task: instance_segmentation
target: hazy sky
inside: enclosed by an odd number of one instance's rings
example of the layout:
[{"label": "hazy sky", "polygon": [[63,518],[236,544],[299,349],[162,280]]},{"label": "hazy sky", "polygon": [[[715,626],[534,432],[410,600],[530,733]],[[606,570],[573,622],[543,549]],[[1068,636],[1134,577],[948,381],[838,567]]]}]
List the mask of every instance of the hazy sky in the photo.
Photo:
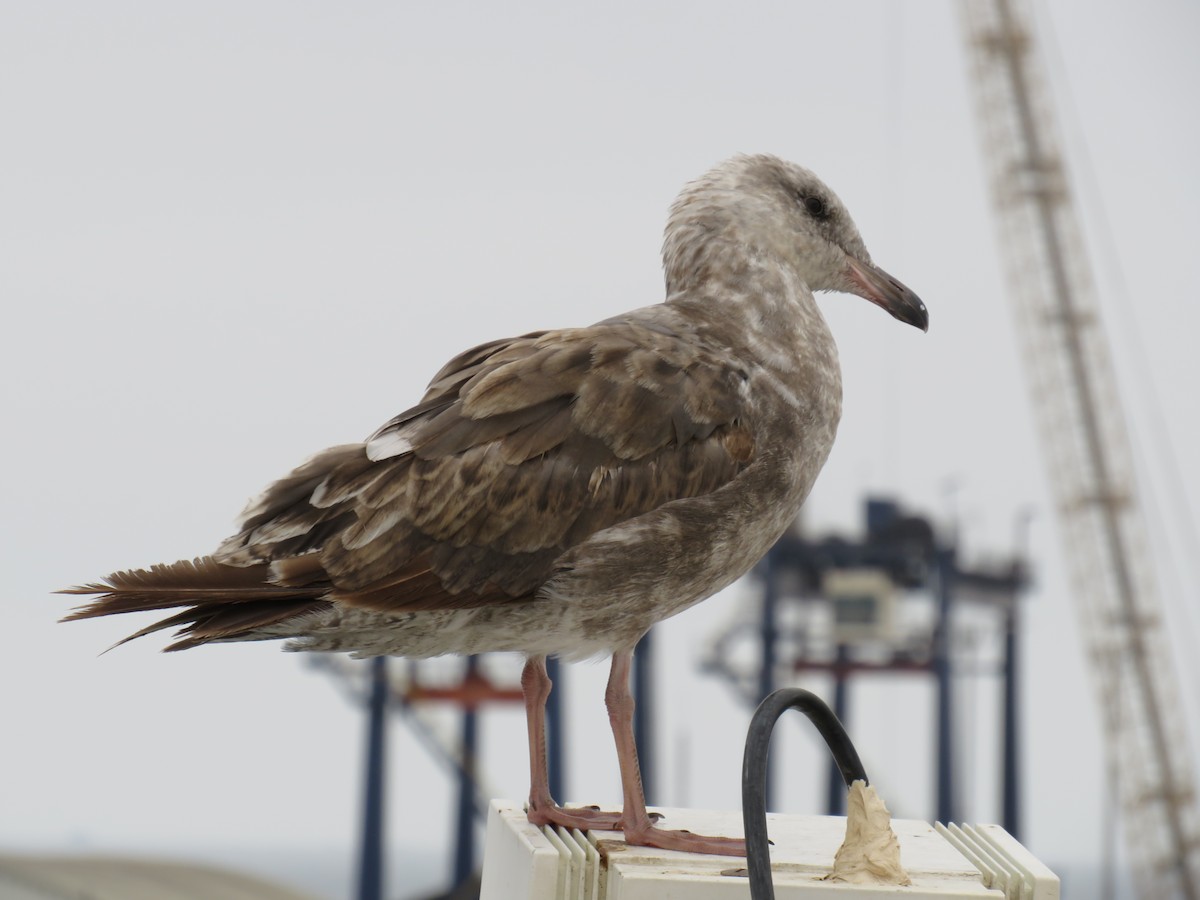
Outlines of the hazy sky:
[{"label": "hazy sky", "polygon": [[[822,299],[842,352],[846,411],[835,451],[806,509],[811,528],[856,528],[862,494],[882,490],[961,529],[969,556],[1010,553],[1016,516],[1031,508],[1038,586],[1027,599],[1026,843],[1048,863],[1097,859],[1101,846],[1099,735],[997,259],[956,11],[950,3],[854,3],[408,3],[0,3],[0,297],[3,303],[4,527],[8,584],[0,621],[8,648],[0,658],[0,847],[192,850],[204,846],[347,846],[357,827],[362,720],[328,680],[270,644],[214,647],[164,658],[155,637],[97,657],[134,622],[54,623],[70,604],[49,591],[118,569],[209,552],[228,532],[244,500],[316,449],[360,438],[415,400],[441,362],[468,345],[537,328],[585,324],[662,298],[658,251],[666,208],[681,184],[734,152],[773,152],[815,169],[846,201],[878,263],[919,292],[932,312],[926,336],[852,296]],[[1196,554],[1178,510],[1200,508],[1196,343],[1200,270],[1195,266],[1200,8],[1180,0],[1075,2],[1038,10],[1053,34],[1050,67],[1141,463],[1158,491],[1154,537]],[[659,774],[665,802],[735,809],[746,711],[694,665],[745,594],[733,590],[668,623],[663,632]],[[855,688],[852,730],[874,779],[898,816],[933,817],[928,686],[872,682]],[[450,843],[449,785],[411,736],[394,730],[390,844],[440,854]],[[606,666],[572,669],[572,795],[612,803],[621,796],[601,698]],[[519,799],[527,791],[523,716],[516,708],[485,717],[486,777],[499,793]],[[820,813],[825,769],[801,728],[788,724],[782,810]],[[985,698],[966,745],[984,761],[965,783],[968,820],[998,820]],[[1175,635],[1200,639],[1195,555],[1163,575]],[[1200,683],[1194,652],[1179,662],[1188,685]],[[1195,691],[1183,697],[1194,735],[1200,715]],[[1182,482],[1163,467],[1167,443],[1181,463]]]}]

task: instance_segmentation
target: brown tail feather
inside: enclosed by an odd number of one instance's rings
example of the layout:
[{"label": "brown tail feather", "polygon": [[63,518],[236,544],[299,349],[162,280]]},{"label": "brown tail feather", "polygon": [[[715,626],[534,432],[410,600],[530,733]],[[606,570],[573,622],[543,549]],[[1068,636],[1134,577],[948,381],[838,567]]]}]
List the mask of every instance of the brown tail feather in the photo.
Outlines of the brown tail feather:
[{"label": "brown tail feather", "polygon": [[295,601],[270,601],[245,604],[232,608],[226,608],[198,619],[177,633],[178,640],[165,648],[168,652],[187,649],[214,641],[272,639],[280,636],[262,633],[262,629],[292,619],[320,612],[330,607],[330,602],[321,600],[312,600],[307,603],[299,603]]},{"label": "brown tail feather", "polygon": [[259,629],[328,608],[330,602],[321,599],[330,585],[312,581],[300,587],[271,583],[269,564],[239,567],[225,565],[208,556],[189,561],[155,565],[149,569],[121,571],[108,576],[103,582],[69,588],[59,593],[80,595],[95,594],[102,595],[71,612],[62,622],[115,614],[188,607],[125,638],[120,644],[170,627],[184,626],[178,634],[184,638],[167,649],[182,649],[215,640],[254,640]]}]

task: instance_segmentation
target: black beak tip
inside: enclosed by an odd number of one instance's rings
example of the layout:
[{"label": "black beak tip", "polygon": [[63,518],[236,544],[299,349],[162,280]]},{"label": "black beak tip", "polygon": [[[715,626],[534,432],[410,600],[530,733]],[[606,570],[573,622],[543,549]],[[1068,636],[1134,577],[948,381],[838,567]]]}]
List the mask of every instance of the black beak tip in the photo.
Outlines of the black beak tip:
[{"label": "black beak tip", "polygon": [[923,302],[917,299],[915,314],[912,323],[914,326],[920,328],[924,333],[928,333],[929,327],[929,318],[928,311]]},{"label": "black beak tip", "polygon": [[895,318],[920,330],[927,333],[929,326],[929,315],[926,305],[917,297],[909,291],[908,296],[904,297],[904,302],[893,305],[888,310]]}]

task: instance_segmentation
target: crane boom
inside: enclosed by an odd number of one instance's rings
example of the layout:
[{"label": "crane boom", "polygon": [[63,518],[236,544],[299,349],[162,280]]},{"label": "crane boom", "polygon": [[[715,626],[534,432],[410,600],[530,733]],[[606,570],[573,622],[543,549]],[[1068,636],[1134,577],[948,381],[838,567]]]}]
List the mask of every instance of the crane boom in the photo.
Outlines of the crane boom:
[{"label": "crane boom", "polygon": [[1137,499],[1130,443],[1095,295],[1094,282],[1071,197],[1049,97],[1034,49],[1031,20],[1022,0],[963,0],[960,6],[999,235],[1027,371],[1089,661],[1099,690],[1109,767],[1116,780],[1125,837],[1140,896],[1157,900],[1200,900],[1200,837],[1194,779],[1182,715],[1177,699],[1170,647],[1147,546],[1145,526]]}]

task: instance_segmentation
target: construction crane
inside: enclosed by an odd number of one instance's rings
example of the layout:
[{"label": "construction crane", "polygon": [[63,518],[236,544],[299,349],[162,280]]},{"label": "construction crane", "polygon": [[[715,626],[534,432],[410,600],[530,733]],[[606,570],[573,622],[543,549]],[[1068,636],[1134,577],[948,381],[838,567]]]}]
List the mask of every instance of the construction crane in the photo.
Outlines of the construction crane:
[{"label": "construction crane", "polygon": [[1036,49],[1030,13],[1023,0],[961,0],[960,8],[1002,250],[1035,408],[1090,664],[1099,690],[1110,772],[1115,778],[1126,844],[1138,894],[1144,900],[1200,900],[1200,834],[1194,776],[1176,689],[1167,628],[1157,591],[1135,484],[1130,443],[1095,295],[1094,283],[1073,204],[1051,104]]}]

